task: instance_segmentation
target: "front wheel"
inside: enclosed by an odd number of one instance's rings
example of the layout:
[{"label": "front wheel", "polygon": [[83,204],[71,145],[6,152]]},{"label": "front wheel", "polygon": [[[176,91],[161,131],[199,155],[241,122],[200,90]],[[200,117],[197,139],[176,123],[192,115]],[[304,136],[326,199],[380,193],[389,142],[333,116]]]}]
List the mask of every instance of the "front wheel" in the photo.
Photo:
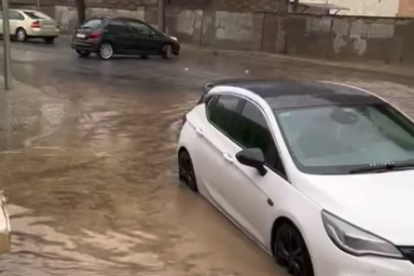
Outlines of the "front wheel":
[{"label": "front wheel", "polygon": [[188,188],[195,192],[198,192],[198,188],[194,169],[192,161],[190,156],[187,150],[181,150],[179,153],[178,157],[179,175],[179,179],[185,183]]},{"label": "front wheel", "polygon": [[283,267],[286,268],[289,274],[295,276],[314,276],[314,273],[311,258],[305,243],[299,231],[295,227],[288,223],[283,223],[279,228],[276,235],[274,243],[274,257],[277,263]]},{"label": "front wheel", "polygon": [[76,50],[77,54],[78,52],[79,57],[88,57],[91,53],[90,51],[82,50]]},{"label": "front wheel", "polygon": [[164,45],[161,51],[161,56],[165,59],[172,59],[173,55],[172,50],[172,46],[168,44],[166,45]]},{"label": "front wheel", "polygon": [[104,60],[108,60],[112,58],[114,54],[114,50],[112,45],[110,43],[104,42],[99,46],[98,53],[97,53],[100,58]]}]

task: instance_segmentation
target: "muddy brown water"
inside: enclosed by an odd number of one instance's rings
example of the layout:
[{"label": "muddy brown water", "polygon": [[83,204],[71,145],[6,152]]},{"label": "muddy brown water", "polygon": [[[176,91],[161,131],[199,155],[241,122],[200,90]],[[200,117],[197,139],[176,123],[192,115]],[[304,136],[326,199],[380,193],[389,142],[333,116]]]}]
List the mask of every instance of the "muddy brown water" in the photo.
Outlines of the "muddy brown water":
[{"label": "muddy brown water", "polygon": [[[107,276],[112,275],[207,276],[281,276],[285,274],[274,264],[273,260],[202,198],[190,192],[177,181],[175,158],[177,124],[184,112],[190,109],[199,98],[197,91],[204,81],[232,76],[269,76],[340,81],[366,88],[387,98],[411,114],[414,110],[413,89],[398,79],[354,72],[286,63],[274,64],[260,64],[231,59],[204,57],[183,57],[170,63],[158,60],[140,61],[113,61],[105,63],[73,58],[63,49],[54,54],[47,48],[38,53],[31,48],[16,56],[13,64],[17,79],[43,90],[52,100],[41,102],[40,120],[25,132],[19,128],[0,135],[0,181],[8,199],[14,233],[12,255],[0,257],[0,275],[30,275],[37,276],[52,275]],[[8,143],[4,146],[2,137],[7,137]],[[29,113],[30,120],[37,120]]]},{"label": "muddy brown water", "polygon": [[106,98],[89,90],[89,95],[78,101],[71,102],[54,133],[31,142],[31,146],[2,152],[0,167],[5,190],[8,197],[14,233],[12,254],[3,258],[0,263],[4,275],[154,275],[277,275],[278,269],[271,259],[203,199],[189,191],[177,181],[175,159],[177,124],[181,117],[198,99],[198,95],[187,93],[175,94],[171,96],[110,97]]}]

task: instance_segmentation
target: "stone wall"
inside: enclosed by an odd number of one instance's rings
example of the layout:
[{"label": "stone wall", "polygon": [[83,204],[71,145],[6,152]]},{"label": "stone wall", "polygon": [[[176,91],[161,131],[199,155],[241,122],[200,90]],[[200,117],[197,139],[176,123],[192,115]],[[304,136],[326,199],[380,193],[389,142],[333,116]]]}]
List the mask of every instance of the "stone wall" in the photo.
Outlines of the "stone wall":
[{"label": "stone wall", "polygon": [[287,8],[289,0],[167,0],[170,7],[177,8],[209,9],[210,10],[222,11],[235,12],[249,12],[264,11],[273,12],[278,10],[280,5]]},{"label": "stone wall", "polygon": [[184,42],[193,43],[210,46],[243,50],[255,50],[271,52],[278,52],[278,42],[284,39],[284,53],[295,55],[315,57],[327,59],[348,60],[365,60],[380,61],[397,64],[414,64],[414,54],[411,50],[414,46],[414,36],[410,35],[414,32],[414,19],[402,18],[387,18],[365,17],[337,16],[303,15],[285,14],[279,17],[277,13],[245,13],[205,10],[200,9],[192,10],[185,10],[173,8],[168,10],[167,23],[168,31]]}]

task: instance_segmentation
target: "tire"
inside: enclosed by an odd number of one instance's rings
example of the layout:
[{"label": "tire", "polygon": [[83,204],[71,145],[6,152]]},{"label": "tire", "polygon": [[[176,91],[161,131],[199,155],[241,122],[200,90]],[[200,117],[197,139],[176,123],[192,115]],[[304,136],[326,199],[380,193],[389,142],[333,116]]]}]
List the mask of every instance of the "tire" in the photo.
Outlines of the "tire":
[{"label": "tire", "polygon": [[281,266],[287,270],[290,275],[299,276],[315,276],[314,274],[312,262],[311,258],[303,238],[299,231],[292,224],[288,223],[283,223],[277,231],[276,236],[274,242],[274,258],[277,263]]},{"label": "tire", "polygon": [[27,39],[27,35],[26,31],[22,28],[18,28],[16,31],[15,37],[18,42],[25,42]]},{"label": "tire", "polygon": [[112,58],[114,54],[114,50],[112,44],[111,44],[107,42],[102,42],[104,43],[101,43],[98,49],[97,54],[100,59],[104,60],[108,60]]},{"label": "tire", "polygon": [[76,50],[77,54],[78,52],[79,57],[86,57],[90,56],[91,52],[90,51],[82,50]]},{"label": "tire", "polygon": [[172,46],[169,44],[167,44],[163,46],[161,52],[161,56],[165,59],[172,59],[173,55],[172,50]]},{"label": "tire", "polygon": [[45,42],[48,44],[53,44],[55,39],[54,37],[47,37],[49,38],[44,38]]},{"label": "tire", "polygon": [[193,165],[191,158],[187,150],[184,149],[179,152],[178,156],[179,176],[180,181],[184,182],[186,186],[192,190],[194,192],[198,192],[198,189],[197,182]]}]

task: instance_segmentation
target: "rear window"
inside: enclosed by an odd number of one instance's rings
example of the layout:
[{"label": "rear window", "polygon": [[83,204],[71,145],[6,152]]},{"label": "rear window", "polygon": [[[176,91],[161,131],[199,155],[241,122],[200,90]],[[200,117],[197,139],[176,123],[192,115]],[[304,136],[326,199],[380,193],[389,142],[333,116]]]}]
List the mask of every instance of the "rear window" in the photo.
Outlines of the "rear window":
[{"label": "rear window", "polygon": [[95,29],[101,26],[103,22],[103,20],[101,19],[92,19],[87,21],[80,27],[83,29]]},{"label": "rear window", "polygon": [[36,20],[43,19],[49,19],[51,18],[46,15],[38,12],[30,11],[25,11],[24,14],[32,19]]}]

